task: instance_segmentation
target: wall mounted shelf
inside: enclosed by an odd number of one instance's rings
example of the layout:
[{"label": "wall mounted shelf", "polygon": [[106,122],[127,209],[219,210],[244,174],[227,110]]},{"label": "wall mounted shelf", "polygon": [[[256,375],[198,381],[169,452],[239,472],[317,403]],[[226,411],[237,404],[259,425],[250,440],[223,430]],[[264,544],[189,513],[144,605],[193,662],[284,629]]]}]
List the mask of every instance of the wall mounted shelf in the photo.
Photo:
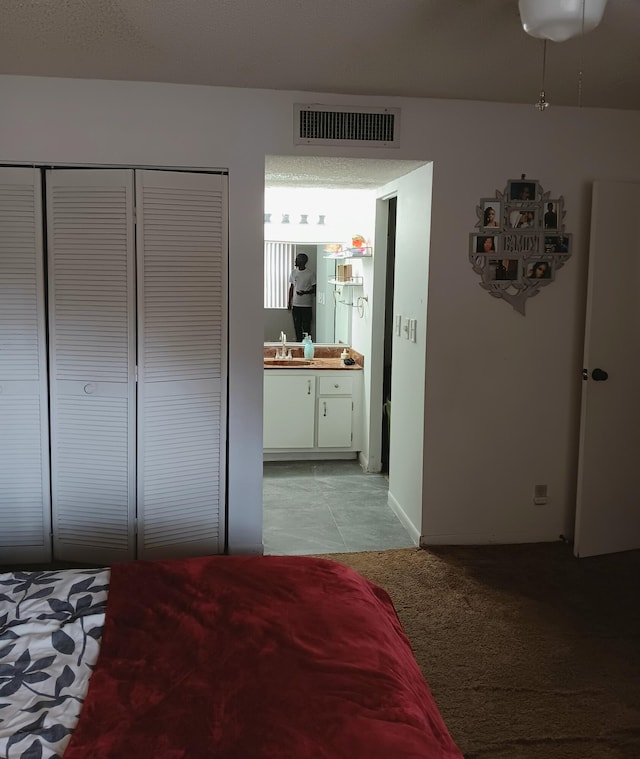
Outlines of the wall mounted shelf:
[{"label": "wall mounted shelf", "polygon": [[369,246],[361,248],[343,248],[339,251],[324,256],[324,258],[331,259],[361,258],[372,257],[373,253],[372,247]]}]

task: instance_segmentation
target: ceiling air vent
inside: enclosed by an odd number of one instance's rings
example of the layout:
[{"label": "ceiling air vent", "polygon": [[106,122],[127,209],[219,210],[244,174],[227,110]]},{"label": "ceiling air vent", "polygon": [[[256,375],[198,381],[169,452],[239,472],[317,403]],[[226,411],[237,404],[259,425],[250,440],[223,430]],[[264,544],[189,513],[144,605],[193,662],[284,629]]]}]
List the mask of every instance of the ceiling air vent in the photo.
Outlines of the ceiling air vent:
[{"label": "ceiling air vent", "polygon": [[324,145],[350,145],[386,147],[399,147],[400,109],[390,108],[372,108],[301,105],[294,105],[294,114],[295,144]]}]

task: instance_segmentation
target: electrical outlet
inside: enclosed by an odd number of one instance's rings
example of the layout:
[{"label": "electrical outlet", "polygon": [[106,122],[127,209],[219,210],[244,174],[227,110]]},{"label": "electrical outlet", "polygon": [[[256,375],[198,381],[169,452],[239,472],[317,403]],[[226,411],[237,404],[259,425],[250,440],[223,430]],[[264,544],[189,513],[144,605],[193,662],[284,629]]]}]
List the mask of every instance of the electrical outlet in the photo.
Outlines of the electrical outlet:
[{"label": "electrical outlet", "polygon": [[533,500],[535,505],[546,505],[548,502],[548,487],[546,484],[534,485],[534,498]]}]

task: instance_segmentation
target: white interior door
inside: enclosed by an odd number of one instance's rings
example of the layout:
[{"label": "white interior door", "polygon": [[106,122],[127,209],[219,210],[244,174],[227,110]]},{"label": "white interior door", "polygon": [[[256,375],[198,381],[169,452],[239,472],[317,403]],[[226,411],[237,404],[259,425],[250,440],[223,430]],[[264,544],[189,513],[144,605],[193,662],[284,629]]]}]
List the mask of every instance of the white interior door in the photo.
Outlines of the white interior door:
[{"label": "white interior door", "polygon": [[35,169],[0,167],[0,563],[23,562],[49,562],[51,557],[51,538],[48,427],[48,403],[43,262],[41,184],[40,171]]},{"label": "white interior door", "polygon": [[59,559],[97,563],[131,559],[134,555],[135,481],[135,296],[133,171],[129,170],[48,170],[46,177],[47,194],[51,410],[51,443],[54,556]]},{"label": "white interior door", "polygon": [[164,171],[136,171],[137,218],[138,314],[138,556],[145,559],[219,553],[224,550],[226,417],[226,332],[227,177],[220,175]]},{"label": "white interior door", "polygon": [[[640,479],[637,472],[640,459],[640,328],[640,224],[640,183],[594,182],[593,194],[584,365],[588,378],[583,383],[575,542],[575,555],[582,557],[640,548]],[[607,373],[606,381],[598,371]]]}]

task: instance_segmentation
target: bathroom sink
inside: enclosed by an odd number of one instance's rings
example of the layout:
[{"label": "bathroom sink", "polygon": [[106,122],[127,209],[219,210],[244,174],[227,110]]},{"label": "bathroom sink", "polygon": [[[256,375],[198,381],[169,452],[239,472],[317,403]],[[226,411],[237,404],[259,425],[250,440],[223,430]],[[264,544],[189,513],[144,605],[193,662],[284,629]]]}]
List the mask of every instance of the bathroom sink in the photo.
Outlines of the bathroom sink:
[{"label": "bathroom sink", "polygon": [[295,358],[287,359],[277,358],[272,358],[264,357],[264,366],[288,366],[292,367],[303,366],[312,364],[312,361],[302,358]]}]

